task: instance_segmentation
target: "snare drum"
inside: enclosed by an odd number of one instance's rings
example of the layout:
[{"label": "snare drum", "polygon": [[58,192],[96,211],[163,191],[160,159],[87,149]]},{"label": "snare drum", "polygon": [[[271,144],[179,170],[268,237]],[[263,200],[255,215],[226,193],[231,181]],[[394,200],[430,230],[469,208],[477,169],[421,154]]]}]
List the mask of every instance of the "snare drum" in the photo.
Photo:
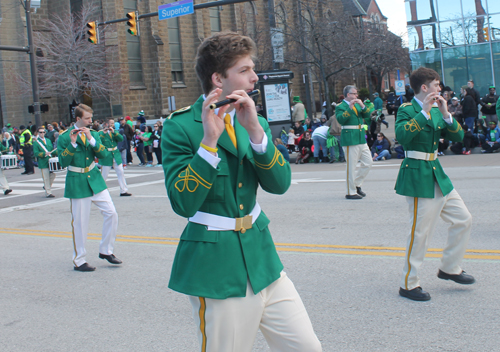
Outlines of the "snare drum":
[{"label": "snare drum", "polygon": [[17,168],[17,156],[15,155],[1,155],[1,167],[2,169],[6,169]]},{"label": "snare drum", "polygon": [[59,158],[57,157],[53,157],[49,159],[49,171],[52,172],[59,172],[67,170],[65,169],[67,168],[62,168],[59,162]]}]

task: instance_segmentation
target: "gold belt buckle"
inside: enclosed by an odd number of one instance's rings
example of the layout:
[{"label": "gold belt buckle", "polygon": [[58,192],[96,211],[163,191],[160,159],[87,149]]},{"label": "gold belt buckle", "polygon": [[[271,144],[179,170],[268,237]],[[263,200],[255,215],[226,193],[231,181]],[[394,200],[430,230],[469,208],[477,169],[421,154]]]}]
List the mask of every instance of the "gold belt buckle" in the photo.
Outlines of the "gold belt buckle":
[{"label": "gold belt buckle", "polygon": [[434,161],[436,158],[434,153],[430,154],[429,162],[430,161]]},{"label": "gold belt buckle", "polygon": [[84,173],[90,172],[89,171],[89,167],[85,167],[84,169]]},{"label": "gold belt buckle", "polygon": [[252,215],[246,215],[245,217],[241,218],[236,218],[235,228],[234,231],[239,231],[244,234],[245,233],[247,229],[251,229],[252,227]]}]

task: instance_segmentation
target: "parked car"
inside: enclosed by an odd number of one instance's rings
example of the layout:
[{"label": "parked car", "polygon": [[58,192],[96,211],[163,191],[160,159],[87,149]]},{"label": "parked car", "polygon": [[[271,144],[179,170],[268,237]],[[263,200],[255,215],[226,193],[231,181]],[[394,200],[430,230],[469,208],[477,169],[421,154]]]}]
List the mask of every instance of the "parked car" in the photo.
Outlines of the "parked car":
[{"label": "parked car", "polygon": [[386,102],[386,108],[389,115],[391,115],[395,112],[396,108],[396,97],[394,93],[392,91],[388,96]]}]

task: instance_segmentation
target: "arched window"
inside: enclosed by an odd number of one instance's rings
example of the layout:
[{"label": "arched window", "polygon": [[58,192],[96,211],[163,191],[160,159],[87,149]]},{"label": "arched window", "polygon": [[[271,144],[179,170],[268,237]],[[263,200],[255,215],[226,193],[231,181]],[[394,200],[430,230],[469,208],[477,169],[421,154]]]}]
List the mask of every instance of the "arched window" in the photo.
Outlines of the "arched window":
[{"label": "arched window", "polygon": [[246,2],[244,6],[245,17],[246,21],[246,27],[247,35],[254,38],[257,34],[256,21],[256,11],[255,6],[253,2]]}]

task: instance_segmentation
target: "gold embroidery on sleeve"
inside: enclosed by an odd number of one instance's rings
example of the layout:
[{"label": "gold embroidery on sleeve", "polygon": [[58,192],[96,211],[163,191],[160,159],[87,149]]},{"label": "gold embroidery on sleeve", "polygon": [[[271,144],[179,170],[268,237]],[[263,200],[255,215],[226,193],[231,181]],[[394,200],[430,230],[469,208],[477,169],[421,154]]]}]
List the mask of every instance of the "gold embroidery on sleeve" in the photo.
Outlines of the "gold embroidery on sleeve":
[{"label": "gold embroidery on sleeve", "polygon": [[97,153],[98,153],[106,149],[104,146],[105,145],[100,144],[98,151],[97,149]]},{"label": "gold embroidery on sleeve", "polygon": [[405,130],[410,132],[421,131],[421,127],[420,127],[415,119],[411,119],[405,126]]},{"label": "gold embroidery on sleeve", "polygon": [[64,157],[68,156],[72,156],[75,154],[70,152],[69,151],[67,148],[62,152],[61,156]]},{"label": "gold embroidery on sleeve", "polygon": [[452,133],[458,133],[461,129],[462,131],[462,127],[461,125],[457,123],[458,126],[456,130],[451,130],[449,127],[448,130],[451,134]]},{"label": "gold embroidery on sleeve", "polygon": [[[187,191],[191,193],[196,191],[196,190],[200,184],[205,188],[210,189],[212,185],[205,180],[194,171],[189,164],[188,167],[177,176],[180,178],[174,185],[177,190],[182,193],[183,191],[187,189]],[[194,188],[190,188],[189,180],[195,183]]]},{"label": "gold embroidery on sleeve", "polygon": [[346,118],[349,117],[350,117],[350,115],[348,111],[345,111],[342,116]]},{"label": "gold embroidery on sleeve", "polygon": [[266,170],[270,169],[274,166],[276,162],[281,166],[284,166],[285,164],[285,160],[283,156],[280,151],[276,148],[275,147],[275,152],[272,161],[268,164],[267,165],[259,163],[256,161],[255,160],[255,165],[260,168]]}]

